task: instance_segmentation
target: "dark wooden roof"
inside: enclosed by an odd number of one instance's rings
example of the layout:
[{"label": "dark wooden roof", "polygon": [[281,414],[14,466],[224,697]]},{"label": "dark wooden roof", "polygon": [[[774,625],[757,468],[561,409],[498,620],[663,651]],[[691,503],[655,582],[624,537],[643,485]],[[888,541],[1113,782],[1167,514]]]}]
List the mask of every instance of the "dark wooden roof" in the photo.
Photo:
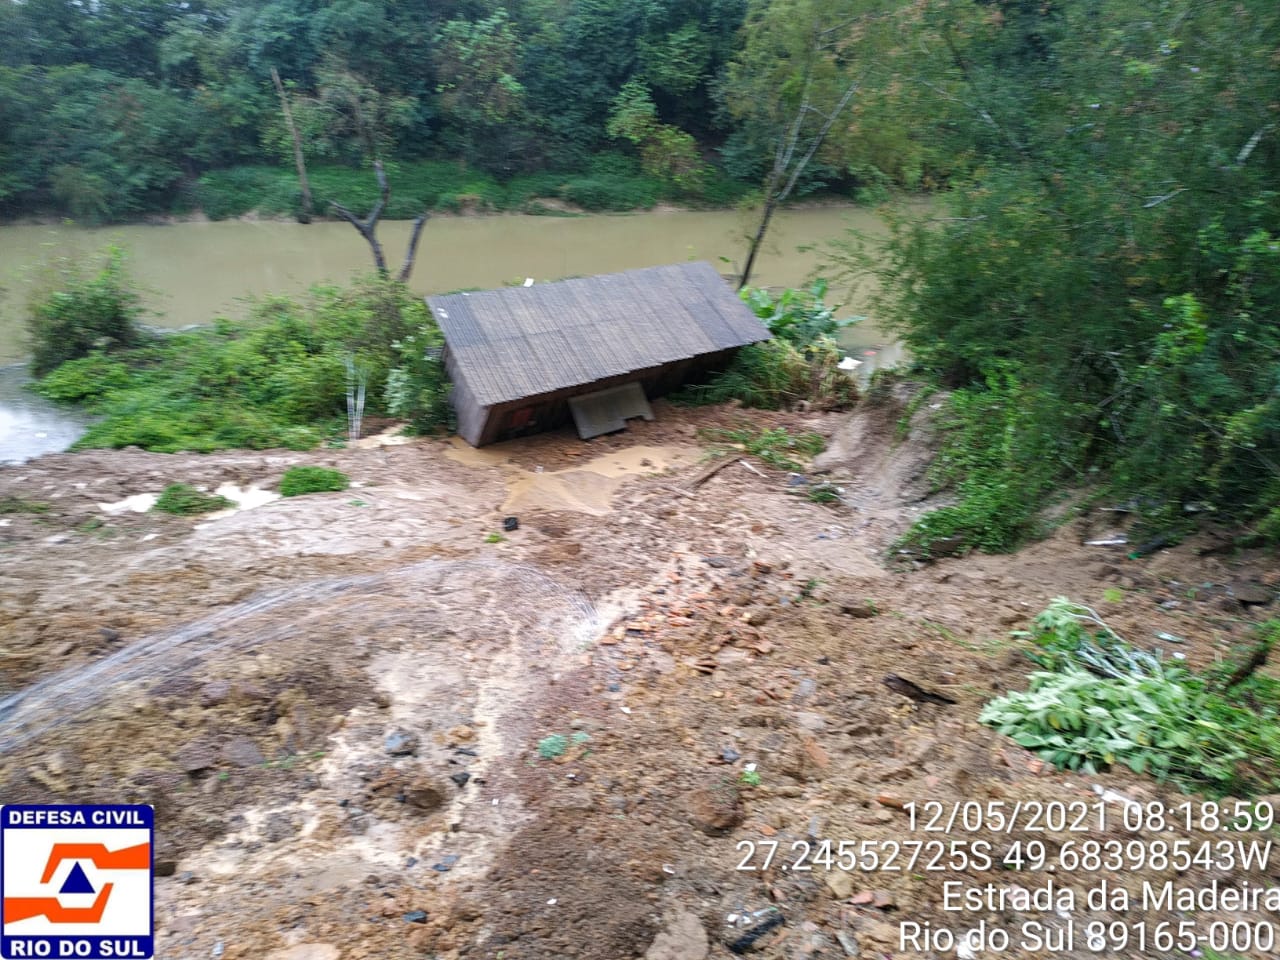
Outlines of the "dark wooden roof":
[{"label": "dark wooden roof", "polygon": [[493,405],[768,339],[771,334],[707,262],[692,262],[529,286],[427,298],[429,305],[441,329],[457,370],[481,406]]}]

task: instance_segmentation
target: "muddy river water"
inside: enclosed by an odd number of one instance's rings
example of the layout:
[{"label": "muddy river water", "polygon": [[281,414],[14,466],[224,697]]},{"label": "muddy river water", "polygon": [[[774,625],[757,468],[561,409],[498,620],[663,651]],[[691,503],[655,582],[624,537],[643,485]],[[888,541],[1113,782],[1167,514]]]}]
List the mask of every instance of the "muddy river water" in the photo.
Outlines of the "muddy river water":
[{"label": "muddy river water", "polygon": [[[206,323],[218,316],[244,316],[247,298],[270,293],[296,293],[319,281],[342,281],[371,268],[367,246],[349,225],[337,222],[306,225],[273,221],[223,221],[87,229],[73,226],[13,225],[0,227],[0,365],[18,363],[26,353],[22,335],[24,306],[32,294],[50,283],[49,263],[60,255],[91,262],[107,244],[117,244],[127,251],[129,270],[141,286],[150,324],[177,327]],[[657,211],[619,216],[556,217],[506,216],[432,219],[423,235],[412,285],[420,293],[491,287],[531,278],[542,281],[697,259],[709,260],[731,275],[743,258],[750,217],[737,211]],[[813,273],[825,244],[853,228],[873,237],[886,232],[878,213],[865,208],[823,207],[787,211],[776,217],[752,282],[769,286],[797,286]],[[20,391],[21,370],[0,368],[0,463],[62,447],[76,425],[32,398],[13,399]],[[875,362],[894,359],[895,349],[871,318],[845,332],[845,347]],[[379,232],[391,263],[398,264],[410,229],[407,222],[384,223]],[[865,313],[866,290],[848,296],[845,313]]]}]

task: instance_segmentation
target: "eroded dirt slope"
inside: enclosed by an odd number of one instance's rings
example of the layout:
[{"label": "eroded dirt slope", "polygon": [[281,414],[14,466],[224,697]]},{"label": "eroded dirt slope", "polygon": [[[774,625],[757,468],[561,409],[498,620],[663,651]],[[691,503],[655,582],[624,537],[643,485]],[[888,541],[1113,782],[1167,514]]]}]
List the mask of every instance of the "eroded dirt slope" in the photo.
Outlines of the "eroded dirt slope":
[{"label": "eroded dirt slope", "polygon": [[[1130,774],[1060,775],[975,721],[992,694],[1023,685],[1029,664],[1007,636],[1059,594],[1091,604],[1137,643],[1170,632],[1193,662],[1211,662],[1242,642],[1275,593],[1275,571],[1261,557],[1225,557],[1203,541],[1130,562],[1122,548],[1084,545],[1116,535],[1116,514],[1087,515],[1016,556],[953,558],[928,567],[889,569],[883,551],[925,506],[927,449],[894,441],[900,408],[892,403],[838,418],[659,409],[659,421],[586,445],[563,433],[474,453],[438,440],[309,454],[150,455],[131,451],[58,455],[0,472],[0,494],[50,508],[0,517],[0,697],[0,798],[9,801],[152,802],[158,809],[158,931],[161,956],[248,958],[470,957],[515,960],[729,957],[731,947],[766,957],[896,956],[900,919],[938,920],[943,874],[755,870],[751,844],[905,837],[907,801],[1094,798],[1094,784],[1141,799],[1172,795]],[[354,487],[198,521],[116,509],[124,499],[174,482],[270,489],[291,463],[334,465],[351,475]],[[743,422],[819,430],[833,440],[814,468],[845,488],[843,505],[811,504],[800,481],[755,462],[731,461],[707,480],[708,429]],[[956,701],[918,705],[883,684],[893,673]],[[511,514],[520,528],[487,543]]]}]

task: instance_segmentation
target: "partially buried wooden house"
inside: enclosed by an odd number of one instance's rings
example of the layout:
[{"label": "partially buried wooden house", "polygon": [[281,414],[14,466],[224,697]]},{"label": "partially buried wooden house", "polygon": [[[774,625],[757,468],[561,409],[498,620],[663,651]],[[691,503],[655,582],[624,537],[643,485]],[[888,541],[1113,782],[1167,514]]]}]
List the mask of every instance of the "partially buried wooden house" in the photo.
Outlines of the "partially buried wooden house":
[{"label": "partially buried wooden house", "polygon": [[445,338],[444,360],[451,379],[459,434],[475,447],[573,422],[584,439],[623,428],[629,418],[653,419],[648,400],[678,387],[696,373],[724,365],[741,346],[769,339],[770,333],[707,262],[692,262],[522,287],[430,297],[428,302]]}]

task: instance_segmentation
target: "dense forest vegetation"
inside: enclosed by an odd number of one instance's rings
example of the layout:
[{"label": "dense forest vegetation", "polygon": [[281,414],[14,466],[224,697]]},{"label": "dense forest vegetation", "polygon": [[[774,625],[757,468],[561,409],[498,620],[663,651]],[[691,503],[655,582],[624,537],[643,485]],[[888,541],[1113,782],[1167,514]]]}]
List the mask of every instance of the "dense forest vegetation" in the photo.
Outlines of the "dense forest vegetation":
[{"label": "dense forest vegetation", "polygon": [[[393,215],[412,216],[426,206],[521,207],[554,196],[593,210],[642,206],[660,196],[724,203],[752,190],[763,211],[824,184],[868,198],[895,188],[940,193],[928,222],[898,224],[889,247],[833,250],[828,276],[873,271],[882,283],[881,315],[897,325],[927,383],[949,391],[936,483],[956,489],[956,504],[923,520],[909,537],[916,549],[1006,548],[1035,531],[1048,496],[1065,485],[1107,494],[1142,516],[1155,543],[1209,519],[1280,541],[1280,7],[1272,0],[564,0],[455,0],[406,6],[389,0],[0,0],[0,214],[51,210],[100,221],[197,206],[230,214],[257,205],[296,214],[302,201],[287,117],[293,118],[321,213],[334,198],[356,207],[376,189],[366,165],[383,160],[393,181]],[[313,349],[292,320],[285,339]],[[343,403],[333,360],[333,414]]]},{"label": "dense forest vegetation", "polygon": [[[461,0],[415,5],[382,0],[116,0],[1,0],[0,5],[0,214],[55,212],[92,222],[204,207],[214,215],[243,212],[238,195],[248,194],[274,212],[287,212],[299,203],[292,140],[271,72],[278,76],[308,163],[317,169],[319,203],[353,187],[340,173],[376,158],[400,164],[393,215],[412,216],[415,205],[472,201],[499,209],[564,187],[564,174],[577,175],[567,199],[591,209],[649,205],[661,194],[722,202],[742,194],[741,181],[758,185],[770,148],[754,87],[763,74],[741,72],[751,39],[775,23],[746,31],[748,0],[517,0]],[[775,21],[790,7],[802,7],[809,22],[848,20],[850,3],[757,4],[750,16]],[[846,188],[862,179],[850,163],[817,164],[802,186],[825,177]],[[499,185],[549,171],[562,177],[525,179],[510,197]]]}]

